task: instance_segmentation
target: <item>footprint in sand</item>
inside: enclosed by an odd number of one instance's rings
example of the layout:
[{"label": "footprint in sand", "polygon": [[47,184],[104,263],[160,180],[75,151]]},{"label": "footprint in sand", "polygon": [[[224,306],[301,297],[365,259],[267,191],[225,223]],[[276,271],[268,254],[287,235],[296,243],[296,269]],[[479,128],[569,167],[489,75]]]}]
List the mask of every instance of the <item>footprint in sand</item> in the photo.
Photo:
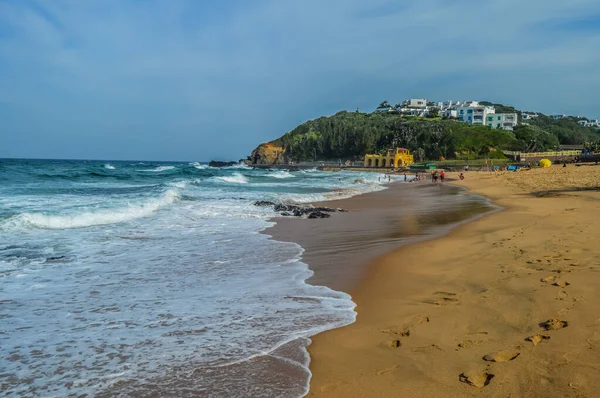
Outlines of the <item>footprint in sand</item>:
[{"label": "footprint in sand", "polygon": [[425,303],[439,306],[457,303],[459,301],[459,297],[456,293],[446,292],[435,292],[432,298],[424,300],[423,299],[423,303]]},{"label": "footprint in sand", "polygon": [[539,326],[545,329],[546,330],[558,330],[568,326],[568,322],[555,319],[550,319],[546,321],[539,324]]},{"label": "footprint in sand", "polygon": [[470,385],[479,388],[483,388],[489,384],[494,375],[487,372],[466,372],[468,373],[463,373],[459,375],[459,381]]},{"label": "footprint in sand", "polygon": [[558,292],[557,297],[558,300],[565,300],[568,296],[568,294],[564,291],[562,290]]},{"label": "footprint in sand", "polygon": [[491,354],[485,355],[482,359],[489,362],[505,362],[513,360],[519,356],[521,354],[517,351],[502,351]]},{"label": "footprint in sand", "polygon": [[527,341],[528,341],[532,342],[534,346],[535,346],[541,342],[550,339],[550,336],[546,335],[536,334],[537,335],[530,336],[525,339]]},{"label": "footprint in sand", "polygon": [[570,283],[569,282],[561,281],[555,281],[557,282],[553,283],[553,286],[562,287],[560,288],[565,288],[565,287],[570,285]]},{"label": "footprint in sand", "polygon": [[389,342],[388,345],[393,348],[400,348],[401,346],[402,345],[400,340],[398,339],[394,339]]},{"label": "footprint in sand", "polygon": [[557,278],[556,276],[552,275],[553,276],[548,276],[543,278],[542,277],[540,281],[546,283],[554,282]]}]

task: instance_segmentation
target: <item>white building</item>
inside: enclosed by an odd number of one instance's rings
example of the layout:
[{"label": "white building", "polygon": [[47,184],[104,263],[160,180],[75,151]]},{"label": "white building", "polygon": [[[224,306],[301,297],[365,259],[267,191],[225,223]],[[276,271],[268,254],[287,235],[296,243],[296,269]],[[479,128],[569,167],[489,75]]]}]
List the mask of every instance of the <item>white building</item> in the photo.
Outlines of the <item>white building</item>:
[{"label": "white building", "polygon": [[512,131],[518,124],[518,117],[517,113],[499,113],[495,114],[491,114],[487,115],[485,121],[487,126],[494,129],[499,129],[508,130]]},{"label": "white building", "polygon": [[440,110],[445,111],[452,108],[459,106],[460,106],[465,102],[461,101],[451,101],[453,100],[449,101],[437,102],[437,106]]},{"label": "white building", "polygon": [[534,112],[522,112],[522,119],[525,120],[530,120],[538,117],[539,115],[538,113]]},{"label": "white building", "polygon": [[578,121],[579,124],[585,127],[600,127],[600,120],[596,119],[590,120],[584,120],[586,119]]},{"label": "white building", "polygon": [[491,114],[495,114],[495,108],[490,106],[481,106],[477,104],[479,103],[473,101],[470,106],[461,106],[456,109],[457,113],[457,117],[463,122],[470,124],[479,125],[484,125],[487,116]]},{"label": "white building", "polygon": [[451,108],[443,111],[442,116],[444,116],[450,118],[454,118],[458,117],[458,114],[456,109],[451,109]]},{"label": "white building", "polygon": [[403,106],[410,108],[426,108],[427,106],[427,100],[423,98],[421,99],[410,99],[406,100],[403,102]]}]

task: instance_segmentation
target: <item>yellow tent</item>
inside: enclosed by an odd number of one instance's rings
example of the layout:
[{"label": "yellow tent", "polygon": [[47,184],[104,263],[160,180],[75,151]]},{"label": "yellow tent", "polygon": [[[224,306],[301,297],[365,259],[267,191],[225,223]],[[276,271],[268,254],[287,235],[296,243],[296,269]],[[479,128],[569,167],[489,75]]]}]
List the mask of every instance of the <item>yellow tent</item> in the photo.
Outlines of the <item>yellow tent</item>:
[{"label": "yellow tent", "polygon": [[541,159],[539,162],[539,166],[544,168],[549,167],[553,164],[552,163],[549,159]]}]

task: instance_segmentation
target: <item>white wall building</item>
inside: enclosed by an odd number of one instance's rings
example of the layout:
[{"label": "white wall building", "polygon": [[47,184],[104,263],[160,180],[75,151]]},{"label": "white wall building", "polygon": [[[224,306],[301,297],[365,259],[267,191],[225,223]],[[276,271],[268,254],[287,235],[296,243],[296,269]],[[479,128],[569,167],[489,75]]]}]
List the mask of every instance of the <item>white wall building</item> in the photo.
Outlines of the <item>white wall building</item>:
[{"label": "white wall building", "polygon": [[423,98],[421,99],[409,99],[404,101],[403,106],[411,108],[426,108],[427,106],[427,100]]},{"label": "white wall building", "polygon": [[[469,124],[480,125],[484,125],[487,116],[491,114],[495,114],[495,108],[488,106],[480,106],[474,101],[470,106],[465,106],[457,107],[457,116],[461,121]],[[473,105],[473,103],[477,104],[478,105]]]},{"label": "white wall building", "polygon": [[586,119],[578,121],[579,124],[585,127],[600,127],[600,120],[596,119],[590,120],[584,120]]},{"label": "white wall building", "polygon": [[510,130],[511,131],[517,126],[518,122],[518,117],[517,113],[499,113],[495,114],[490,114],[486,116],[485,122],[487,126],[496,129]]},{"label": "white wall building", "polygon": [[530,120],[538,117],[539,115],[538,113],[532,112],[522,112],[522,119],[525,120]]}]

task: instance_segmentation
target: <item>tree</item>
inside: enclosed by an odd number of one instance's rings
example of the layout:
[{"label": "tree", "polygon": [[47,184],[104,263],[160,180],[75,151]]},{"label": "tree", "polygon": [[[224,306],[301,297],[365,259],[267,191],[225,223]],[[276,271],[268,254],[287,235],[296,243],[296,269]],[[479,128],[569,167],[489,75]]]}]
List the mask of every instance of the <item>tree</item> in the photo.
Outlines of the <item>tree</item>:
[{"label": "tree", "polygon": [[387,100],[386,100],[381,103],[380,104],[378,108],[389,108],[390,106],[390,105]]}]

